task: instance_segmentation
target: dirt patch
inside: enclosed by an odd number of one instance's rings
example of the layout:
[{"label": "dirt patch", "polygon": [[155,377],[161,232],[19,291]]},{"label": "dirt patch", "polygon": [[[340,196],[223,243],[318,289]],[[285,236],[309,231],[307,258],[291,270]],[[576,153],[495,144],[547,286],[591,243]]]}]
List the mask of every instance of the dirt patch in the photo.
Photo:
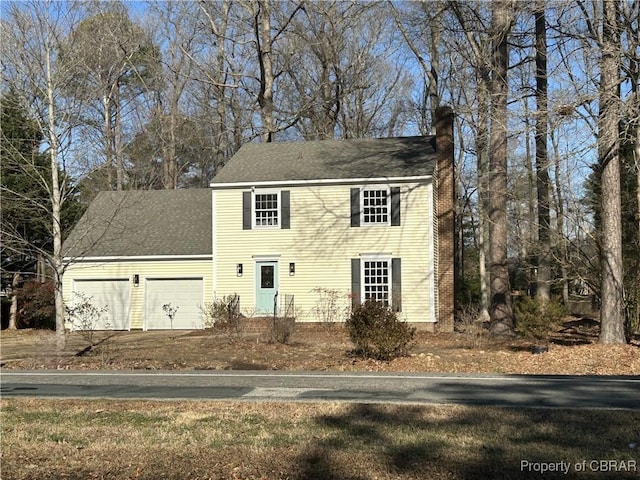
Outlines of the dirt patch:
[{"label": "dirt patch", "polygon": [[534,344],[523,339],[501,340],[488,337],[485,330],[477,329],[473,332],[439,333],[418,332],[415,343],[409,356],[386,362],[359,359],[351,354],[352,345],[342,325],[312,325],[298,324],[290,342],[285,344],[269,342],[267,334],[249,333],[232,335],[214,330],[146,332],[101,332],[97,337],[98,345],[84,355],[75,355],[87,346],[81,335],[75,332],[68,335],[66,351],[60,354],[55,353],[54,332],[31,330],[3,331],[0,340],[0,355],[4,369],[25,369],[46,368],[69,369],[230,370],[356,371],[450,372],[457,373],[640,375],[640,338],[635,338],[630,345],[601,345],[597,343],[598,323],[588,318],[567,318],[559,330],[553,335],[547,353],[532,354]]}]

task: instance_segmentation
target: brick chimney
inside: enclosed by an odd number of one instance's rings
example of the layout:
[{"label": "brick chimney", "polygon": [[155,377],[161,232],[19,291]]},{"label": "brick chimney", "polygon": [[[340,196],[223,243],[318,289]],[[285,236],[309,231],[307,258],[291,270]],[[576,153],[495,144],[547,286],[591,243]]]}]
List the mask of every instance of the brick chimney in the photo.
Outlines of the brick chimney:
[{"label": "brick chimney", "polygon": [[437,287],[437,326],[438,331],[452,332],[454,327],[455,277],[455,178],[454,161],[453,110],[447,106],[441,106],[436,111],[435,125],[436,129],[436,143],[437,163],[434,177],[437,235],[436,243],[437,247],[436,271]]}]

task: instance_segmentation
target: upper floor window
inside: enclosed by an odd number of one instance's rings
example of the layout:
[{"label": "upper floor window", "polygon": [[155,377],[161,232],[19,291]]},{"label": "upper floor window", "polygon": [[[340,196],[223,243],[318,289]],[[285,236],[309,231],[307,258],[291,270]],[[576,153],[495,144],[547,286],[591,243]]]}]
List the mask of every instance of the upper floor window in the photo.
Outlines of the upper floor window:
[{"label": "upper floor window", "polygon": [[369,224],[389,224],[389,191],[386,189],[380,189],[376,190],[362,190],[362,223],[366,225]]},{"label": "upper floor window", "polygon": [[246,191],[242,192],[242,228],[246,230],[266,228],[281,229],[291,229],[290,208],[290,190],[259,190],[257,191]]},{"label": "upper floor window", "polygon": [[358,227],[366,225],[380,225],[401,226],[401,202],[400,187],[396,186],[388,187],[381,187],[375,188],[361,188],[355,187],[350,189],[350,221],[351,227]]},{"label": "upper floor window", "polygon": [[254,225],[257,227],[279,227],[279,204],[278,193],[256,193],[254,199]]}]

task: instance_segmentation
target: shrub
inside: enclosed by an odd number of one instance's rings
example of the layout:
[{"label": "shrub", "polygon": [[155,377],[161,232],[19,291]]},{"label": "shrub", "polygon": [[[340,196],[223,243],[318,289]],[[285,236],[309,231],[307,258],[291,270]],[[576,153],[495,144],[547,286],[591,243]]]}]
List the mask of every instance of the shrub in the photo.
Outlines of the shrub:
[{"label": "shrub", "polygon": [[[66,313],[73,328],[79,330],[81,334],[88,344],[90,349],[95,346],[94,338],[97,325],[102,315],[108,311],[108,305],[98,306],[92,302],[93,297],[79,292],[75,292],[76,300],[73,307],[65,306]],[[105,324],[106,328],[110,327],[108,320]]]},{"label": "shrub", "polygon": [[230,295],[224,297],[215,299],[214,302],[206,303],[202,310],[205,317],[205,327],[215,329],[226,333],[229,337],[229,341],[232,342],[241,337],[243,329],[242,317],[240,313],[239,302],[239,295]]},{"label": "shrub", "polygon": [[534,298],[528,296],[524,296],[515,302],[516,330],[523,336],[527,338],[539,340],[546,340],[554,328],[557,328],[560,321],[565,314],[565,309],[558,301],[552,300],[545,304]]},{"label": "shrub", "polygon": [[31,280],[26,282],[17,290],[18,300],[17,323],[20,328],[32,328],[55,329],[55,315],[54,296],[55,288],[52,281],[41,282],[37,280]]},{"label": "shrub", "polygon": [[461,333],[465,341],[466,348],[478,348],[482,346],[487,332],[481,314],[481,309],[479,305],[475,304],[466,304],[456,311],[456,315],[455,330]]},{"label": "shrub", "polygon": [[638,332],[640,332],[640,285],[634,285],[627,288],[625,295],[625,334],[627,342],[630,342],[634,335]]},{"label": "shrub", "polygon": [[390,310],[384,303],[368,299],[366,302],[356,307],[347,321],[346,326],[351,340],[355,346],[355,353],[367,358],[387,361],[398,357],[407,355],[411,343],[415,336],[415,327],[411,327],[405,322],[399,321],[395,313]]},{"label": "shrub", "polygon": [[350,306],[350,300],[349,295],[340,291],[340,290],[321,287],[315,287],[312,291],[318,294],[318,298],[312,310],[312,312],[319,322],[328,325],[332,325],[338,321],[342,322],[349,316]]},{"label": "shrub", "polygon": [[271,343],[288,344],[295,330],[295,318],[289,317],[273,317],[269,324],[269,342]]}]

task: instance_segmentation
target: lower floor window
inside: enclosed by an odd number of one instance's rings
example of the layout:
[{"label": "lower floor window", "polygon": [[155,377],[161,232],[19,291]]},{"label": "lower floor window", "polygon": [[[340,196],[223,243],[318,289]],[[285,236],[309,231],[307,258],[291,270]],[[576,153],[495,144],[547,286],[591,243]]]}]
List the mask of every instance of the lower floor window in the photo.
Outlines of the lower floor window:
[{"label": "lower floor window", "polygon": [[389,296],[390,286],[390,268],[388,260],[372,260],[370,261],[364,261],[363,278],[364,298],[383,302],[388,305],[390,300]]}]

